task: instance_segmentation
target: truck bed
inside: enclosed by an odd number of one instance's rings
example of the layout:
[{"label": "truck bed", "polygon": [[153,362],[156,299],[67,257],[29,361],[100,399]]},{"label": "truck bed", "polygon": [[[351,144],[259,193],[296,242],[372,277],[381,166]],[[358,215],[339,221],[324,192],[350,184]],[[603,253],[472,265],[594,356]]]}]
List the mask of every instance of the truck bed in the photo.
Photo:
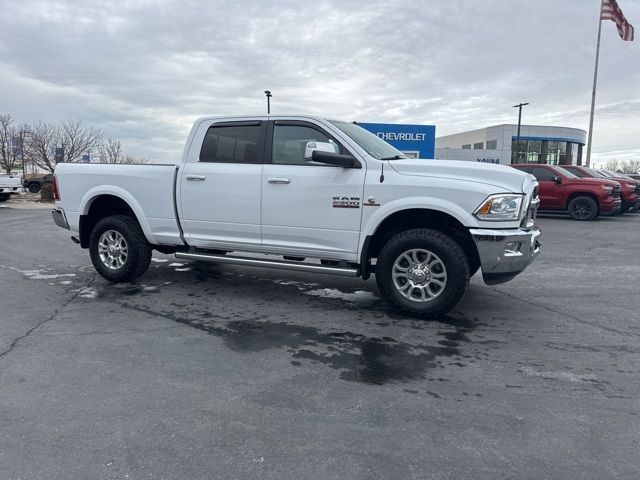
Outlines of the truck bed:
[{"label": "truck bed", "polygon": [[78,233],[80,215],[86,215],[95,199],[103,195],[112,195],[120,198],[129,204],[138,218],[149,243],[173,245],[181,243],[174,205],[174,181],[176,165],[158,164],[130,165],[118,164],[61,163],[56,166],[56,179],[61,197],[56,205],[64,209],[71,231]]}]

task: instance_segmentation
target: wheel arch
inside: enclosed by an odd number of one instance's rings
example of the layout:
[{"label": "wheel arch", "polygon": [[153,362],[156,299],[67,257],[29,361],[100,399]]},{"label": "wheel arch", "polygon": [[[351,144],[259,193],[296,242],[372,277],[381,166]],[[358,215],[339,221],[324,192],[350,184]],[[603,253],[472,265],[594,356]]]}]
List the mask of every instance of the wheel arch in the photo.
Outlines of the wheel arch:
[{"label": "wheel arch", "polygon": [[79,226],[80,245],[84,248],[88,248],[89,244],[89,236],[94,226],[100,219],[110,215],[123,214],[133,217],[139,224],[147,240],[151,244],[155,244],[154,239],[149,225],[139,204],[131,194],[124,190],[119,188],[114,188],[109,190],[90,190],[84,197],[81,203]]},{"label": "wheel arch", "polygon": [[467,258],[470,268],[476,265],[481,265],[476,245],[468,229],[460,220],[450,213],[436,209],[426,208],[407,208],[394,211],[385,217],[376,225],[375,229],[365,236],[361,250],[360,261],[363,277],[367,279],[371,272],[370,265],[371,259],[376,258],[385,243],[394,236],[402,232],[415,228],[430,228],[443,233],[449,236],[460,245]]},{"label": "wheel arch", "polygon": [[568,197],[565,204],[564,208],[568,211],[569,203],[574,199],[578,197],[588,197],[595,201],[598,215],[600,212],[600,204],[598,198],[594,193],[590,192],[572,192]]}]

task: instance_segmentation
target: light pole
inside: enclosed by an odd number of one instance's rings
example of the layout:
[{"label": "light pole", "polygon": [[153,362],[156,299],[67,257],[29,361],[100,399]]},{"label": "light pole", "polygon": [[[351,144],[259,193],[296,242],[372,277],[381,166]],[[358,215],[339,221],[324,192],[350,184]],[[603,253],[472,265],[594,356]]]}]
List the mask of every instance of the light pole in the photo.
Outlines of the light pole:
[{"label": "light pole", "polygon": [[268,114],[270,114],[270,99],[272,96],[271,91],[267,90],[266,90],[264,92],[267,98],[267,106]]},{"label": "light pole", "polygon": [[517,156],[519,151],[520,145],[520,135],[521,123],[522,107],[530,104],[527,102],[525,103],[520,103],[517,105],[512,106],[519,109],[518,120],[517,128],[516,147],[516,151],[514,156],[512,153],[512,164],[513,162],[513,158],[515,157],[517,161]]}]

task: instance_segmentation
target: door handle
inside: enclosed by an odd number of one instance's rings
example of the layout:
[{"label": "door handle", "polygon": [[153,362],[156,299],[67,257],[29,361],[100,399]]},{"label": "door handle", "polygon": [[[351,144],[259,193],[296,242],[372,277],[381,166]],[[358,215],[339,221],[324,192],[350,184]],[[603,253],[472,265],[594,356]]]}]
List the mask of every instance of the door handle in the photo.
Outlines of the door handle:
[{"label": "door handle", "polygon": [[206,178],[206,176],[202,175],[191,175],[191,174],[185,176],[186,180],[191,181],[204,181]]},{"label": "door handle", "polygon": [[268,183],[273,184],[288,184],[290,183],[290,179],[289,178],[281,177],[271,177],[269,178],[268,179]]}]

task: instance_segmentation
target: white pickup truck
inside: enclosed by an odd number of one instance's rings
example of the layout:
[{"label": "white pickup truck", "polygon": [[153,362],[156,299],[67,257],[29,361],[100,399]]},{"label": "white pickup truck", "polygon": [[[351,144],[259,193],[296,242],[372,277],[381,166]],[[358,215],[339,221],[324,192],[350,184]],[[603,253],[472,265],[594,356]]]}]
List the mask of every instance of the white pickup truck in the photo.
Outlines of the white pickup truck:
[{"label": "white pickup truck", "polygon": [[20,194],[22,187],[22,178],[20,175],[8,174],[0,174],[0,202],[4,202],[10,198],[10,195],[16,194]]},{"label": "white pickup truck", "polygon": [[184,259],[368,278],[374,272],[381,295],[404,312],[430,317],[448,312],[461,300],[471,277],[480,267],[486,284],[504,283],[523,271],[539,253],[539,231],[534,222],[537,205],[537,182],[533,176],[504,166],[455,161],[409,159],[387,143],[353,123],[327,120],[313,116],[277,116],[209,117],[199,118],[190,131],[179,165],[123,165],[64,163],[56,165],[53,188],[56,205],[52,215],[56,224],[71,231],[73,241],[89,249],[94,268],[110,282],[127,282],[143,274],[149,267],[152,249]]}]

